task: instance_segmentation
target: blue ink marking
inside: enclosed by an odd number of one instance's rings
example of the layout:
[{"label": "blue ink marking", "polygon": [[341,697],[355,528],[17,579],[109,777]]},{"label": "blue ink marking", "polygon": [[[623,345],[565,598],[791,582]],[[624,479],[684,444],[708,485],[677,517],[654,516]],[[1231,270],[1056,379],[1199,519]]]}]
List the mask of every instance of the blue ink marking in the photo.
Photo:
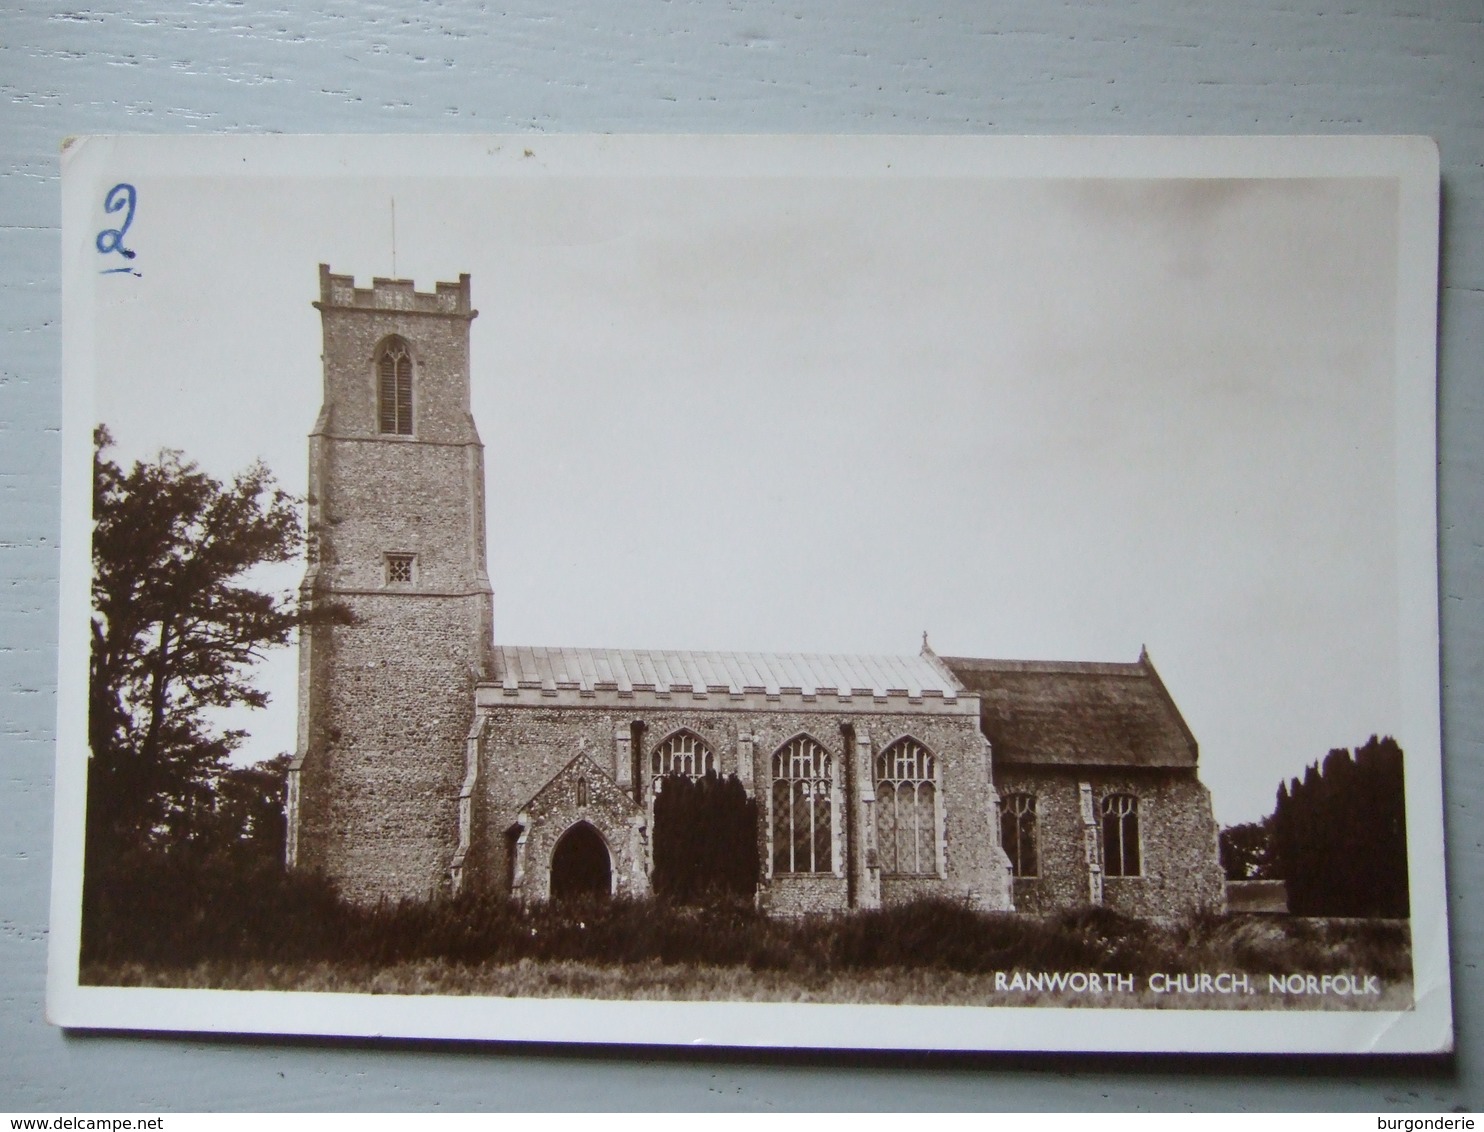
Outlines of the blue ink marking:
[{"label": "blue ink marking", "polygon": [[[125,211],[123,222],[117,229],[105,229],[98,232],[95,242],[98,253],[107,255],[116,252],[128,261],[134,259],[137,253],[123,246],[123,239],[133,220],[137,197],[135,187],[127,183],[119,183],[112,188],[105,197],[104,208],[109,213]],[[130,268],[105,269],[104,273],[130,272]]]}]

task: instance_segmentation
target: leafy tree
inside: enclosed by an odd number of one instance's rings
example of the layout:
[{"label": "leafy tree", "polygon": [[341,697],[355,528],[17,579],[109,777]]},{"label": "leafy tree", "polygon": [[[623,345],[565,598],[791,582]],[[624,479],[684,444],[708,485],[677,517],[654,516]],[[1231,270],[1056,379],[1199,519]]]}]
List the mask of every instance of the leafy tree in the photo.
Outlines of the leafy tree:
[{"label": "leafy tree", "polygon": [[1259,821],[1240,824],[1221,829],[1219,842],[1221,863],[1228,880],[1264,880],[1281,879],[1273,833],[1273,819],[1271,815]]},{"label": "leafy tree", "polygon": [[305,543],[296,500],[277,486],[268,468],[257,462],[224,485],[174,451],[162,451],[153,462],[136,462],[127,472],[105,455],[113,440],[102,426],[95,430],[93,559],[87,836],[87,869],[91,876],[143,851],[179,854],[207,850],[220,839],[224,812],[262,830],[273,822],[263,805],[277,768],[231,770],[226,761],[245,733],[214,730],[208,712],[237,705],[264,706],[269,697],[251,682],[252,668],[269,649],[287,644],[301,618],[291,595],[260,592],[246,578],[255,567],[294,559]]},{"label": "leafy tree", "polygon": [[277,867],[282,861],[287,829],[286,809],[287,773],[292,756],[285,753],[263,762],[228,768],[217,777],[213,785],[213,810],[210,817],[199,823],[197,838],[207,860],[238,868]]}]

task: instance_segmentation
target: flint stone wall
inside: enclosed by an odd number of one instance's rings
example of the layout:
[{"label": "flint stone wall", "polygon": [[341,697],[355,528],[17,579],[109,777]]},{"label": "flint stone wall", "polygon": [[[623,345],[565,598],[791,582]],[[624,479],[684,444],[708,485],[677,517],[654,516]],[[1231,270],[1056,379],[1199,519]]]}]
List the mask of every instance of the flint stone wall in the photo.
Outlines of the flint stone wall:
[{"label": "flint stone wall", "polygon": [[1103,905],[1131,916],[1170,920],[1201,910],[1224,911],[1225,885],[1216,850],[1217,826],[1212,814],[1209,793],[1192,769],[1061,768],[1034,769],[1020,765],[999,771],[997,786],[1001,794],[1024,793],[1035,795],[1040,876],[1014,878],[1015,910],[1039,915],[1091,902],[1079,796],[1080,782],[1090,783],[1095,806],[1107,793],[1129,793],[1138,799],[1141,876],[1103,878]]},{"label": "flint stone wall", "polygon": [[[334,590],[463,593],[487,583],[482,576],[482,507],[470,503],[482,499],[483,459],[480,445],[424,445],[402,441],[367,439],[324,443],[325,454],[312,517],[320,585]],[[387,585],[385,570],[386,553],[416,554],[414,582]]]},{"label": "flint stone wall", "polygon": [[[898,738],[908,734],[935,754],[943,833],[939,854],[940,876],[898,883],[882,878],[890,900],[909,899],[925,892],[968,897],[988,907],[1007,907],[1010,887],[999,849],[988,763],[974,715],[878,713],[832,709],[801,710],[784,704],[774,708],[701,708],[688,704],[623,708],[504,704],[497,701],[485,707],[491,721],[480,762],[478,822],[487,832],[474,840],[482,849],[469,872],[475,883],[497,891],[512,872],[510,832],[526,802],[577,754],[585,755],[616,782],[624,778],[622,744],[636,721],[644,724],[636,774],[625,788],[643,809],[646,833],[652,830],[653,800],[652,751],[669,736],[682,729],[692,731],[713,750],[721,774],[737,774],[759,807],[760,904],[783,915],[834,911],[848,907],[847,774],[842,724],[870,732],[872,757]],[[773,754],[801,733],[810,737],[830,754],[834,774],[833,873],[772,876],[771,764]],[[751,740],[751,766],[743,763],[744,735]]]},{"label": "flint stone wall", "polygon": [[325,401],[315,433],[328,429],[337,437],[379,437],[375,364],[377,347],[390,334],[405,339],[413,358],[413,437],[399,439],[448,444],[478,442],[477,432],[469,410],[469,323],[476,313],[469,309],[467,282],[459,290],[442,283],[438,295],[414,293],[408,281],[377,280],[374,290],[348,288],[349,277],[322,275],[321,309],[324,351]]},{"label": "flint stone wall", "polygon": [[[522,900],[549,900],[551,863],[554,852],[563,835],[584,822],[596,830],[608,850],[612,881],[611,894],[620,897],[641,897],[649,892],[649,855],[643,813],[632,798],[622,793],[598,764],[585,756],[574,759],[524,807],[524,868],[511,877],[521,886],[516,894]],[[586,803],[580,797],[579,782],[586,782]]]},{"label": "flint stone wall", "polygon": [[457,799],[464,771],[462,752],[473,714],[470,648],[457,648],[460,639],[472,640],[469,622],[477,617],[477,598],[363,594],[348,601],[357,622],[347,626],[321,626],[314,629],[317,664],[312,680],[319,705],[300,776],[300,863],[329,877],[352,900],[425,898],[445,890],[447,870],[458,839]]}]

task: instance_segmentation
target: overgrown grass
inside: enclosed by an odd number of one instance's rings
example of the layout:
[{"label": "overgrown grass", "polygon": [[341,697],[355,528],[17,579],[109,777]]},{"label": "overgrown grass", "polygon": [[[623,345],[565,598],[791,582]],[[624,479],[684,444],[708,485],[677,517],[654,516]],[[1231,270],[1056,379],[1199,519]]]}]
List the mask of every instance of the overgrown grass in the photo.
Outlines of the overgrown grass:
[{"label": "overgrown grass", "polygon": [[491,986],[483,993],[663,997],[719,998],[842,1001],[942,1001],[953,985],[959,1001],[984,1001],[996,971],[1092,971],[1144,976],[1158,972],[1371,973],[1391,987],[1410,982],[1410,938],[1405,921],[1293,919],[1285,917],[1201,916],[1177,925],[1150,924],[1101,908],[1085,908],[1045,918],[979,912],[944,900],[806,920],[770,920],[744,901],[718,900],[698,908],[655,901],[521,906],[486,896],[363,907],[345,903],[324,883],[273,869],[221,873],[157,866],[93,890],[84,915],[83,981],[113,985],[262,986],[400,993],[470,993],[472,987]]},{"label": "overgrown grass", "polygon": [[1207,1010],[1404,1010],[1411,1006],[1411,982],[1387,983],[1378,997],[1343,997],[1153,993],[1144,980],[1131,991],[1106,991],[1097,994],[999,989],[992,973],[967,973],[931,968],[884,968],[848,971],[797,973],[692,964],[665,965],[655,962],[616,965],[574,961],[462,964],[428,958],[380,967],[325,963],[267,963],[252,961],[211,961],[184,968],[152,968],[133,963],[98,970],[96,981],[118,986],[402,995],[484,996],[518,998],[584,998],[637,1001],[703,1001],[1024,1007],[1060,1007]]}]

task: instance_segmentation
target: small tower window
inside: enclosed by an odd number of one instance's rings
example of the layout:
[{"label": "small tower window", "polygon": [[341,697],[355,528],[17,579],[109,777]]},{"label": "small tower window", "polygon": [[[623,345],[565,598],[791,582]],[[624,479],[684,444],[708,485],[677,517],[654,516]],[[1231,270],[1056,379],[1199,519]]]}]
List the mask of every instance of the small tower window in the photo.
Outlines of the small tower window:
[{"label": "small tower window", "polygon": [[382,343],[377,352],[378,396],[378,431],[383,434],[412,435],[412,357],[407,343],[399,337],[391,337]]},{"label": "small tower window", "polygon": [[415,556],[411,554],[386,554],[385,559],[385,579],[387,584],[410,584],[414,581],[415,563]]}]

